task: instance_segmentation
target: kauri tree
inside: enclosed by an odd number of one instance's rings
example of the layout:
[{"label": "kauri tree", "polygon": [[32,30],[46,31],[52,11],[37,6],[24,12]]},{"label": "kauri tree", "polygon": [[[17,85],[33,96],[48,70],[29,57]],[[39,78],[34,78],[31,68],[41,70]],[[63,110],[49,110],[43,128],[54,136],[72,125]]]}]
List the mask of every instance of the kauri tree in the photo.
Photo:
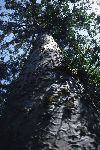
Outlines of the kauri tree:
[{"label": "kauri tree", "polygon": [[20,150],[18,149],[27,150],[46,150],[53,149],[57,150],[78,149],[98,149],[100,143],[98,141],[100,134],[99,120],[100,110],[100,103],[99,99],[100,93],[100,88],[99,51],[100,50],[99,39],[95,38],[98,33],[99,27],[100,17],[95,15],[94,13],[88,14],[89,5],[90,5],[88,1],[72,0],[62,0],[64,1],[56,0],[42,0],[38,2],[35,0],[24,1],[10,0],[12,1],[4,0],[6,1],[2,4],[0,18],[1,26],[0,30],[1,34],[0,41],[1,39],[1,48],[0,77],[1,81],[0,85],[1,91],[0,105],[1,123],[0,134],[0,148],[6,150]]}]

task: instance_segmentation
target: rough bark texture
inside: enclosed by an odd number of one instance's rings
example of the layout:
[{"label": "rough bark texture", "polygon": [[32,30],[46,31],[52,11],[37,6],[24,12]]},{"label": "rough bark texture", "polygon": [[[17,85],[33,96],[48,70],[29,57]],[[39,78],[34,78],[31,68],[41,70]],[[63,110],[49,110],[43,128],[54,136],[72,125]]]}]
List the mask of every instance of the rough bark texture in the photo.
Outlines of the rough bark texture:
[{"label": "rough bark texture", "polygon": [[37,39],[36,47],[30,55],[28,61],[19,77],[18,81],[12,84],[11,91],[9,95],[7,107],[8,107],[7,114],[7,118],[5,122],[6,125],[3,127],[4,131],[3,132],[4,134],[1,139],[2,144],[1,145],[1,150],[5,149],[6,150],[100,150],[99,141],[99,137],[100,133],[99,122],[94,115],[92,111],[88,107],[88,105],[83,104],[84,99],[82,99],[82,94],[84,89],[81,83],[68,73],[62,64],[62,59],[63,57],[59,48],[53,38],[53,37],[45,34]]}]

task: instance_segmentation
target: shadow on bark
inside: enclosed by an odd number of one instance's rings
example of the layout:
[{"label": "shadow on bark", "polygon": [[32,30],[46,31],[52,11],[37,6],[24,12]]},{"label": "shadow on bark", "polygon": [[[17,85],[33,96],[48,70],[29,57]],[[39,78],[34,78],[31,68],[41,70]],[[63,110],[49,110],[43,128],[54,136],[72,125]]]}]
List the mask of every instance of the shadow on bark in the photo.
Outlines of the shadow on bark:
[{"label": "shadow on bark", "polygon": [[68,150],[77,150],[88,149],[86,150],[93,149],[99,149],[100,125],[98,118],[92,109],[88,104],[88,101],[85,100],[84,93],[84,89],[83,85],[78,81],[80,80],[75,79],[71,73],[67,71],[61,63],[61,59],[62,57],[60,53],[57,45],[51,37],[47,35],[43,37],[42,47],[41,45],[35,50],[31,54],[28,59],[28,61],[23,70],[24,70],[20,75],[19,79],[16,82],[12,83],[9,94],[6,106],[6,113],[3,121],[1,121],[0,136],[0,149],[3,150]]}]

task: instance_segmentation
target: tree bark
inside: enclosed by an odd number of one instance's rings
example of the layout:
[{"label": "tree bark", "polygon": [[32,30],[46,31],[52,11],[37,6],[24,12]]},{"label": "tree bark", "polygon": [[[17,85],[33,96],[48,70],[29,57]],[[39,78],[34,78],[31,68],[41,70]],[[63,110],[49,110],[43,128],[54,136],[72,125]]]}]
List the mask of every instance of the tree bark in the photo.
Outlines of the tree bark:
[{"label": "tree bark", "polygon": [[99,149],[99,145],[98,136],[96,132],[94,132],[92,122],[94,125],[98,123],[96,119],[92,120],[93,118],[93,112],[91,116],[91,111],[86,105],[82,103],[82,96],[84,89],[81,83],[77,80],[70,74],[66,70],[66,68],[62,62],[63,56],[57,44],[54,40],[52,36],[44,34],[37,38],[36,44],[36,48],[31,53],[28,58],[27,63],[24,67],[17,81],[12,84],[9,94],[7,105],[7,115],[4,127],[3,128],[3,134],[1,138],[2,143],[0,148],[7,150],[80,150],[87,149],[85,150],[94,149]]}]

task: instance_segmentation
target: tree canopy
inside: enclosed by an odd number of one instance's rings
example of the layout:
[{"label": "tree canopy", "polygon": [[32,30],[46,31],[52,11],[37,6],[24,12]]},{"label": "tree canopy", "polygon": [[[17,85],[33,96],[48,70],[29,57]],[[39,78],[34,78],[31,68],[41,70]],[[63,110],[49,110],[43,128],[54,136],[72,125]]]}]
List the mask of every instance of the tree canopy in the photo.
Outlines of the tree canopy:
[{"label": "tree canopy", "polygon": [[[79,0],[43,0],[39,1],[33,0],[14,0],[8,1],[10,0],[5,0],[2,5],[0,15],[0,22],[1,26],[0,31],[1,36],[0,37],[1,42],[0,47],[0,67],[1,73],[0,71],[1,87],[1,99],[5,99],[5,94],[8,86],[5,84],[9,83],[17,78],[21,70],[27,59],[27,56],[34,50],[35,42],[37,35],[43,33],[47,33],[53,36],[63,53],[64,57],[64,63],[67,69],[71,70],[72,74],[78,78],[82,81],[86,89],[84,94],[90,101],[90,105],[99,111],[100,107],[99,95],[100,93],[100,65],[99,63],[100,55],[99,32],[100,28],[99,23],[100,25],[100,16],[98,16],[94,13],[88,13],[88,11],[91,7],[89,1]],[[6,82],[4,85],[4,80]]]}]

